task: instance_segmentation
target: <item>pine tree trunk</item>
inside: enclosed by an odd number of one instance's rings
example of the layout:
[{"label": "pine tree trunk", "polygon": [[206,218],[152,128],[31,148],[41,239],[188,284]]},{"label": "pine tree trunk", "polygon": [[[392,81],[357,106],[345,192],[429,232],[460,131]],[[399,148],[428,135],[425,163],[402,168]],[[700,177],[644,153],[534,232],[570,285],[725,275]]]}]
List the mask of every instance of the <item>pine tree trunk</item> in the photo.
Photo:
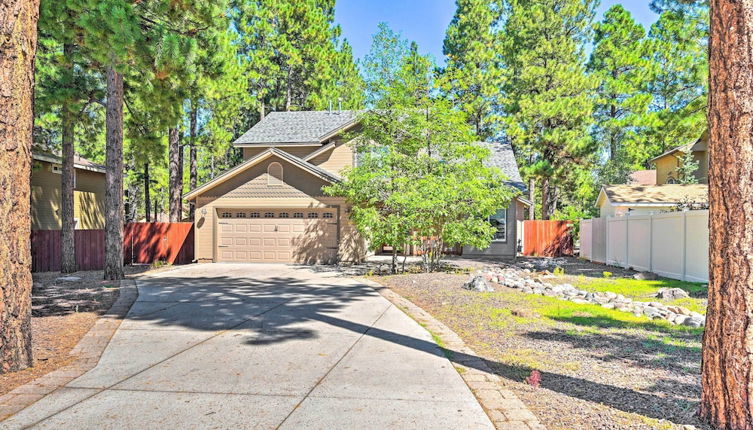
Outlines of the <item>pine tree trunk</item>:
[{"label": "pine tree trunk", "polygon": [[104,279],[113,280],[123,279],[123,221],[124,217],[123,196],[123,101],[124,91],[123,76],[115,70],[113,66],[108,66],[107,71],[106,139],[106,179],[105,202],[105,258]]},{"label": "pine tree trunk", "polygon": [[0,9],[0,38],[2,45],[0,52],[0,219],[0,322],[0,373],[20,370],[32,365],[31,328],[31,268],[30,237],[31,233],[30,206],[31,149],[32,141],[34,74],[34,61],[36,46],[39,0],[4,0]]},{"label": "pine tree trunk", "polygon": [[[196,106],[194,104],[190,118],[190,142],[189,165],[189,186],[191,190],[196,189],[198,182],[197,155],[197,118],[198,114]],[[189,218],[192,222],[195,218],[195,201],[190,201],[190,207]]]},{"label": "pine tree trunk", "polygon": [[533,178],[529,179],[529,200],[531,203],[531,205],[529,209],[529,219],[531,220],[535,220],[535,180],[536,179]]},{"label": "pine tree trunk", "polygon": [[146,222],[151,222],[151,212],[150,214],[151,209],[150,204],[151,206],[150,197],[150,180],[149,163],[144,163],[144,200],[145,218]]},{"label": "pine tree trunk", "polygon": [[180,169],[180,149],[179,130],[176,128],[170,128],[168,133],[169,155],[169,218],[170,222],[180,222],[181,218],[181,202],[182,180]]},{"label": "pine tree trunk", "polygon": [[550,209],[551,205],[550,190],[549,178],[548,177],[543,180],[541,191],[542,198],[541,217],[542,220],[548,220],[550,216]]},{"label": "pine tree trunk", "polygon": [[[74,141],[74,118],[73,113],[67,105],[62,108],[61,127],[62,161],[61,190],[61,273],[72,273],[76,271],[75,238],[74,188],[75,176],[74,158],[75,154]],[[65,43],[63,50],[65,58],[69,60],[72,56],[72,45]],[[73,74],[72,65],[67,72]]]},{"label": "pine tree trunk", "polygon": [[709,197],[710,201],[709,282],[707,321],[703,339],[701,417],[718,429],[753,430],[753,353],[753,259],[753,206],[750,201],[753,194],[753,137],[751,133],[753,113],[753,59],[750,54],[753,50],[753,4],[749,1],[711,0],[709,51],[709,63],[710,69],[708,121],[709,125]]}]

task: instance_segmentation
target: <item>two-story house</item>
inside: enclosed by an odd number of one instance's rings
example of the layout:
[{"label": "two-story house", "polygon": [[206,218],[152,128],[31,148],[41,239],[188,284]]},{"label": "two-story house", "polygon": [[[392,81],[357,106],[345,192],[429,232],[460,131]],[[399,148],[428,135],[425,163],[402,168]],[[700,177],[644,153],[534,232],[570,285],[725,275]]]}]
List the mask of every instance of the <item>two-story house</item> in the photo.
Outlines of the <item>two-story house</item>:
[{"label": "two-story house", "polygon": [[[637,181],[632,181],[628,184],[602,186],[596,202],[602,217],[623,215],[627,213],[644,214],[665,211],[685,202],[706,203],[708,199],[708,170],[709,166],[708,147],[708,132],[704,132],[698,139],[670,150],[650,160],[656,170],[636,172],[631,178],[636,176],[647,177],[646,172],[652,172],[655,179],[655,184]],[[680,184],[678,169],[682,166],[683,160],[687,153],[692,153],[694,161],[699,165],[695,173],[698,184]]]},{"label": "two-story house", "polygon": [[[186,194],[186,198],[196,203],[195,238],[195,255],[199,262],[295,262],[304,263],[363,260],[367,251],[367,245],[349,220],[350,209],[344,199],[324,195],[322,188],[338,181],[343,169],[356,163],[357,157],[344,132],[358,130],[357,111],[307,111],[303,112],[271,112],[234,142],[234,146],[242,149],[244,162]],[[490,220],[499,230],[490,249],[475,251],[492,255],[515,256],[517,201]],[[509,146],[498,144],[491,158],[504,163],[501,167],[516,187],[523,187]]]}]

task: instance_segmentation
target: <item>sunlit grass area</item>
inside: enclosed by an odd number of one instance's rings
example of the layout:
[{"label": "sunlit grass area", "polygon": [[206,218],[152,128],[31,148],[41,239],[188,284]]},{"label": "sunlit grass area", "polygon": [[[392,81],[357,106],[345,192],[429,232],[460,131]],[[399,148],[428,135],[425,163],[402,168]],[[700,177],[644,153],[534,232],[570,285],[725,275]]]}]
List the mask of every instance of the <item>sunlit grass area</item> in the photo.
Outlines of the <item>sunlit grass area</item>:
[{"label": "sunlit grass area", "polygon": [[661,301],[655,297],[660,288],[679,288],[687,292],[692,297],[663,302],[673,305],[685,307],[692,311],[705,314],[707,289],[707,284],[668,279],[648,280],[640,280],[624,278],[593,278],[581,276],[562,275],[549,280],[553,283],[569,283],[583,290],[595,292],[613,292],[638,301]]}]

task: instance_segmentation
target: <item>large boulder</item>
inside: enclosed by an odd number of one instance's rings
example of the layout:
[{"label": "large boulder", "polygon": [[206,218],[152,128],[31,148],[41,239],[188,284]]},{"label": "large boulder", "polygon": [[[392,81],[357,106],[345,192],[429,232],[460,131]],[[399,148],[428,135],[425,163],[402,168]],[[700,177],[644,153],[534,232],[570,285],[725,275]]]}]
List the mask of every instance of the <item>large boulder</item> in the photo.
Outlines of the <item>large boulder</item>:
[{"label": "large boulder", "polygon": [[685,291],[679,288],[662,288],[658,290],[657,297],[661,299],[668,300],[673,300],[677,299],[688,298],[689,294]]},{"label": "large boulder", "polygon": [[471,291],[482,292],[493,292],[494,290],[481,275],[477,275],[471,277],[463,286],[463,288]]}]

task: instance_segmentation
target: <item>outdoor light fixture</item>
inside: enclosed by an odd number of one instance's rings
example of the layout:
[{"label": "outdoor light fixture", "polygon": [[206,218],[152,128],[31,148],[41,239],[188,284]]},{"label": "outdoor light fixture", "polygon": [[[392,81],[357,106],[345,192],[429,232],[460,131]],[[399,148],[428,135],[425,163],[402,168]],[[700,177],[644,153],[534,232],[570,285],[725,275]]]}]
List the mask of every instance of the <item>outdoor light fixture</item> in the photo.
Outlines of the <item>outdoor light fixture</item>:
[{"label": "outdoor light fixture", "polygon": [[201,211],[202,215],[206,215],[207,214],[207,210],[206,208],[202,208]]}]

